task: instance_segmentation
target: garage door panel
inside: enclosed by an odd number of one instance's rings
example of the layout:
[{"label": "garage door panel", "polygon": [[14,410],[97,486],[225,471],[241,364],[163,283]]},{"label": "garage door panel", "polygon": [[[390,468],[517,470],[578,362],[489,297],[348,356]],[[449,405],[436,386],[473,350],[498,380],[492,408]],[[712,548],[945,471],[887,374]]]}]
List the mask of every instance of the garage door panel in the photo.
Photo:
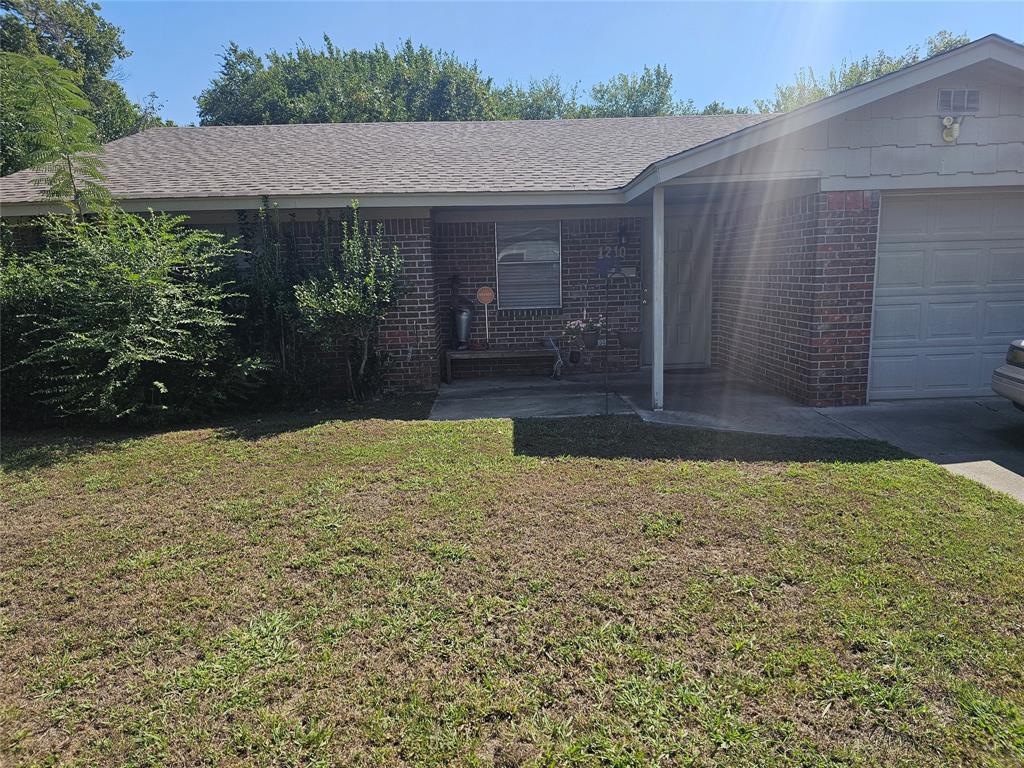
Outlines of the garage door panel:
[{"label": "garage door panel", "polygon": [[993,220],[993,200],[988,196],[974,194],[962,196],[940,195],[931,198],[928,232],[936,235],[941,239],[983,239],[990,234]]},{"label": "garage door panel", "polygon": [[1006,286],[1013,285],[1024,286],[1024,244],[1017,245],[1001,245],[992,247],[990,259],[991,266],[990,275],[990,282],[1002,284]]},{"label": "garage door panel", "polygon": [[1002,362],[1008,342],[1024,334],[1024,191],[990,193],[980,192],[889,197],[883,199],[877,262],[870,373],[870,396],[875,399],[989,395],[991,371]]},{"label": "garage door panel", "polygon": [[923,375],[920,383],[925,391],[950,391],[969,390],[973,382],[973,373],[976,366],[976,355],[972,352],[956,352],[954,353],[939,353],[925,354],[921,356],[921,371]]},{"label": "garage door panel", "polygon": [[1018,194],[1005,194],[995,198],[992,204],[993,215],[992,220],[992,232],[1000,236],[1020,237],[1024,231],[1024,221],[1022,221],[1021,204],[1022,196]]},{"label": "garage door panel", "polygon": [[870,372],[873,390],[880,397],[911,396],[918,390],[918,355],[899,355],[889,356],[878,355],[873,357]]},{"label": "garage door panel", "polygon": [[900,197],[886,198],[885,203],[885,221],[886,231],[893,240],[905,239],[918,240],[923,239],[927,236],[928,214],[927,200],[919,197]]},{"label": "garage door panel", "polygon": [[987,281],[988,269],[984,269],[987,256],[980,248],[962,249],[948,249],[936,248],[931,253],[932,274],[928,284],[936,288],[951,287],[962,289],[982,289]]},{"label": "garage door panel", "polygon": [[952,341],[972,342],[977,339],[979,303],[975,301],[964,301],[954,302],[936,301],[928,303],[928,320],[925,337],[922,341],[930,341],[946,344]]},{"label": "garage door panel", "polygon": [[986,301],[984,307],[984,334],[987,340],[993,337],[1006,337],[1017,338],[1024,334],[1024,299],[1005,301]]},{"label": "garage door panel", "polygon": [[876,279],[878,290],[883,292],[887,289],[904,289],[910,287],[925,288],[925,269],[926,259],[925,250],[918,250],[889,252],[886,259],[879,260]]},{"label": "garage door panel", "polygon": [[894,342],[919,341],[922,335],[921,320],[921,304],[908,304],[879,307],[875,317],[875,340],[881,343]]}]

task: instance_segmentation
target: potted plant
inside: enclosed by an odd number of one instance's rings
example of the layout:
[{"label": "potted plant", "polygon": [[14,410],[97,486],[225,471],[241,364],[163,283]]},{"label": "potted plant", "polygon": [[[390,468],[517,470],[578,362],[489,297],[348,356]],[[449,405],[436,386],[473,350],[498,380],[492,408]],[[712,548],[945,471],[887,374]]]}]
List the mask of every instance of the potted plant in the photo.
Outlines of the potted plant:
[{"label": "potted plant", "polygon": [[565,328],[566,335],[571,339],[579,339],[585,348],[593,349],[597,347],[599,338],[604,326],[604,319],[601,315],[589,318],[585,316],[581,319],[569,321]]},{"label": "potted plant", "polygon": [[640,330],[636,329],[621,330],[616,333],[620,346],[627,349],[639,349],[642,342],[642,334]]}]

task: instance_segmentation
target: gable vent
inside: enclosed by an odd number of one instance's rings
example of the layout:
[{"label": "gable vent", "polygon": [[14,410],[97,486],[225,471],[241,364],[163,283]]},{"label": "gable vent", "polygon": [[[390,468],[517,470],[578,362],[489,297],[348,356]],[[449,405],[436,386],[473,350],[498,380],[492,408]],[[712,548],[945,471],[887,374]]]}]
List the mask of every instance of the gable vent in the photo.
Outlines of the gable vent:
[{"label": "gable vent", "polygon": [[943,89],[938,91],[938,113],[945,115],[971,113],[978,112],[980,108],[980,89]]}]

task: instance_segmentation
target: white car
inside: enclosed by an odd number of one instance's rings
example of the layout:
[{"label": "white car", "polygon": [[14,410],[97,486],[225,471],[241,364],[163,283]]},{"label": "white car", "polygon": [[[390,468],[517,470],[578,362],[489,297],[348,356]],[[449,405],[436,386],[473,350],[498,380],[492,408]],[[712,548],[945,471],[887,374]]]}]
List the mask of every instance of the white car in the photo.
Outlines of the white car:
[{"label": "white car", "polygon": [[1010,400],[1019,409],[1024,410],[1024,339],[1019,339],[1011,343],[1006,356],[1006,364],[994,369],[992,379],[992,389],[998,394]]}]

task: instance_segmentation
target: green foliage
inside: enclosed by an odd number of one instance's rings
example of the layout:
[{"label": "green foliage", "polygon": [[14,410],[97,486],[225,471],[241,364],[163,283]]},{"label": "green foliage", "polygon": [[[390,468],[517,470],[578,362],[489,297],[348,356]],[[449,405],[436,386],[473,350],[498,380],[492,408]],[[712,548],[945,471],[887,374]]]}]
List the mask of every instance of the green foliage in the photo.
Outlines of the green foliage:
[{"label": "green foliage", "polygon": [[[107,142],[163,122],[158,115],[154,96],[140,104],[132,102],[110,74],[115,64],[131,55],[121,39],[122,30],[99,16],[100,5],[83,0],[0,0],[0,50],[32,58],[41,55],[55,60],[60,67],[75,74],[75,81],[88,105],[81,113],[95,124],[98,141]],[[16,92],[5,76],[0,104],[0,124],[4,138],[0,172],[4,175],[31,166],[30,153],[21,146],[31,141],[31,128],[21,116],[22,101],[10,98]],[[21,92],[27,101],[36,94]]]},{"label": "green foliage", "polygon": [[705,115],[747,114],[751,114],[753,111],[751,108],[743,106],[731,108],[716,100],[711,102],[702,109],[700,114]]},{"label": "green foliage", "polygon": [[[392,54],[381,44],[368,51],[340,50],[326,35],[321,51],[303,45],[288,53],[271,52],[264,58],[231,42],[223,55],[220,74],[198,98],[201,122],[206,125],[389,121],[427,121],[517,119],[546,119],[691,114],[697,111],[691,101],[674,101],[671,75],[662,64],[637,74],[621,74],[591,88],[588,102],[581,100],[579,83],[566,86],[557,75],[530,81],[525,87],[515,82],[497,89],[475,64],[464,63],[450,53],[430,49],[407,40]],[[729,111],[716,103],[715,110]]]},{"label": "green foliage", "polygon": [[0,19],[0,43],[6,52],[39,53],[56,59],[64,68],[83,74],[89,85],[103,78],[117,61],[127,58],[131,53],[121,41],[122,30],[98,15],[100,5],[84,0],[1,0],[0,8],[5,13]]},{"label": "green foliage", "polygon": [[[837,67],[831,68],[827,74],[819,77],[811,67],[802,68],[797,72],[793,83],[776,87],[775,95],[769,99],[754,101],[760,112],[786,112],[827,97],[919,62],[922,58],[920,45],[911,45],[900,55],[892,55],[880,50],[872,56],[866,56],[853,62],[845,60]],[[955,35],[943,29],[927,39],[925,59],[971,42],[967,35]]]},{"label": "green foliage", "polygon": [[690,112],[685,104],[676,104],[673,94],[673,78],[665,66],[659,65],[652,69],[646,66],[640,74],[619,74],[604,83],[600,83],[594,86],[591,93],[593,103],[591,109],[594,117],[611,117],[630,116],[635,117],[665,115]]},{"label": "green foliage", "polygon": [[27,164],[46,171],[46,197],[53,201],[63,202],[81,215],[90,208],[102,207],[107,201],[107,193],[101,183],[103,178],[95,125],[85,116],[90,107],[81,90],[75,73],[60,66],[55,59],[41,55],[30,57],[12,53],[0,53],[0,71],[4,80],[12,83],[14,105],[27,134],[19,140],[19,147]]},{"label": "green foliage", "polygon": [[386,247],[383,242],[383,226],[379,222],[375,229],[359,219],[358,206],[353,200],[351,221],[342,220],[340,244],[336,250],[326,255],[323,273],[305,280],[294,288],[298,308],[309,330],[318,343],[329,350],[337,349],[344,353],[351,392],[359,399],[372,393],[379,383],[376,377],[379,359],[374,347],[380,324],[398,299],[402,260],[398,246]]},{"label": "green foliage", "polygon": [[141,102],[132,102],[116,83],[105,81],[98,89],[98,106],[92,113],[97,129],[97,134],[104,143],[154,127],[174,125],[173,121],[162,119],[159,114],[162,105],[154,92],[150,92]]},{"label": "green foliage", "polygon": [[36,238],[25,227],[21,232],[7,221],[0,221],[0,375],[2,382],[0,389],[0,411],[7,426],[13,421],[27,423],[46,412],[40,408],[34,393],[41,385],[38,379],[38,371],[17,363],[28,357],[34,350],[34,333],[39,319],[55,316],[57,296],[51,289],[47,274],[35,260],[18,256],[17,249],[25,250],[26,241],[33,242]]},{"label": "green foliage", "polygon": [[5,248],[3,255],[0,309],[3,317],[5,388],[15,381],[32,389],[18,393],[5,392],[5,406],[11,407],[19,394],[23,402],[49,408],[54,415],[87,417],[99,421],[180,416],[208,410],[240,395],[258,367],[257,361],[237,359],[230,333],[234,320],[224,309],[231,296],[227,272],[237,253],[232,243],[213,233],[185,228],[185,217],[132,215],[111,209],[92,222],[51,215],[42,221],[45,248],[24,256]]},{"label": "green foliage", "polygon": [[265,59],[232,43],[223,54],[220,74],[197,98],[202,125],[393,121],[482,120],[495,118],[491,80],[483,77],[476,65],[462,62],[452,54],[415,46],[409,39],[392,54],[381,44],[368,51],[341,50],[325,35],[323,49],[317,50],[301,44],[294,52],[270,52]]},{"label": "green foliage", "polygon": [[239,303],[240,320],[237,335],[243,349],[266,362],[263,398],[270,402],[291,402],[312,398],[320,388],[325,371],[321,359],[310,350],[299,330],[301,318],[295,299],[294,286],[307,276],[296,253],[293,234],[294,214],[288,226],[282,226],[280,211],[265,204],[253,220],[247,211],[238,211],[238,221],[248,265],[239,276],[239,288],[243,296]]},{"label": "green foliage", "polygon": [[496,93],[496,97],[501,106],[501,116],[505,119],[535,120],[540,119],[567,119],[585,117],[587,108],[579,102],[579,83],[565,87],[558,75],[551,75],[541,80],[530,80],[526,88],[516,83],[511,83]]}]

